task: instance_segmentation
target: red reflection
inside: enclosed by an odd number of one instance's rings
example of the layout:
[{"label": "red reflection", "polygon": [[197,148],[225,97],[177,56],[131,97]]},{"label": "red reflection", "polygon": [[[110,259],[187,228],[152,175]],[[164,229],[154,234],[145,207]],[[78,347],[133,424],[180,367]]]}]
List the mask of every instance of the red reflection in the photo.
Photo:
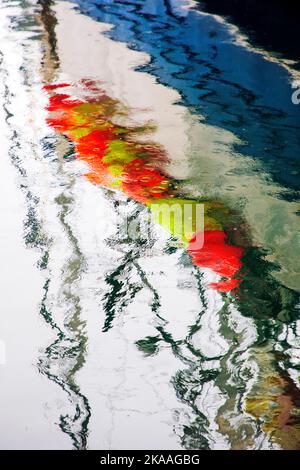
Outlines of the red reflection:
[{"label": "red reflection", "polygon": [[204,242],[202,248],[191,248],[192,244],[196,238],[195,236],[191,241],[188,251],[192,258],[194,264],[202,267],[206,267],[211,269],[215,272],[223,277],[230,278],[229,280],[211,284],[211,286],[220,291],[226,292],[235,288],[239,285],[241,281],[237,279],[232,279],[238,272],[242,266],[241,258],[243,254],[243,248],[231,245],[225,242],[226,238],[226,235],[224,231],[219,231],[212,230],[204,232]]},{"label": "red reflection", "polygon": [[[70,86],[66,83],[45,85],[44,89],[54,93],[49,98],[47,110],[55,113],[53,117],[46,119],[49,125],[69,138],[74,144],[77,158],[86,162],[90,170],[85,175],[92,183],[123,190],[128,196],[141,203],[149,204],[158,199],[173,199],[176,203],[176,195],[171,178],[167,176],[157,167],[167,160],[166,152],[158,145],[152,142],[142,143],[134,136],[152,131],[150,126],[135,128],[126,127],[116,124],[113,120],[114,116],[119,114],[120,103],[108,97],[95,82],[82,81],[81,85],[89,91],[90,95],[85,100],[73,99],[70,94],[56,93],[56,89]],[[241,281],[235,278],[242,266],[241,259],[243,252],[243,248],[226,243],[226,233],[222,230],[214,230],[206,229],[204,235],[204,245],[198,249],[193,242],[196,237],[191,240],[188,247],[188,251],[195,265],[209,268],[226,279],[210,285],[215,289],[222,292],[228,292],[238,287]],[[129,111],[122,108],[122,112],[129,115]],[[217,226],[222,223],[218,219]]]}]

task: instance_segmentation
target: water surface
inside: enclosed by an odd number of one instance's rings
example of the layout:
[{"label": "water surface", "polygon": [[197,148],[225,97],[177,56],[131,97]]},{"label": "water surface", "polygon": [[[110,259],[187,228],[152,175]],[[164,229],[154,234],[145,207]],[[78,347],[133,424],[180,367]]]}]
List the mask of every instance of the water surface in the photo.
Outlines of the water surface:
[{"label": "water surface", "polygon": [[[7,260],[1,278],[27,298],[27,307],[19,321],[20,305],[8,297],[5,303],[13,312],[7,319],[7,363],[1,367],[8,390],[16,390],[14,397],[2,391],[1,403],[4,410],[10,400],[15,410],[23,410],[22,400],[36,415],[34,422],[21,413],[16,436],[11,413],[3,411],[5,420],[0,432],[1,447],[101,449],[161,448],[166,449],[298,449],[300,444],[299,391],[299,196],[299,107],[291,102],[291,84],[298,71],[282,58],[261,50],[232,24],[181,1],[118,1],[36,2],[18,0],[1,2],[2,32],[1,57],[4,151],[4,171],[9,177],[9,201],[18,217],[4,216],[7,234],[16,233],[16,239],[6,240],[7,251],[18,245],[17,266]],[[150,235],[142,231],[133,239],[126,237],[128,219],[143,223],[150,214],[152,203],[204,204],[204,248],[195,250],[170,227],[151,222]],[[16,324],[21,326],[31,350],[13,368],[10,364],[10,344],[14,344]],[[29,373],[35,377],[31,387],[39,398],[34,400],[27,384]],[[19,359],[19,350],[15,344],[14,353]],[[14,274],[22,272],[22,281]]]}]

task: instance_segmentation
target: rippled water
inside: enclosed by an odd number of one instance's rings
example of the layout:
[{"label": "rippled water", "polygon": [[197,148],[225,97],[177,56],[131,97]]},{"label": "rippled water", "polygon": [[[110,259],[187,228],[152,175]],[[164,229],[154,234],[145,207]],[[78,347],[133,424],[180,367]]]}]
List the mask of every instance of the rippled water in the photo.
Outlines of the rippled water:
[{"label": "rippled water", "polygon": [[[8,0],[0,2],[1,120],[1,138],[3,145],[1,201],[3,228],[1,241],[3,304],[5,314],[1,321],[2,375],[0,444],[1,448],[152,449],[300,449],[299,339],[299,189],[300,107],[292,103],[292,81],[298,79],[297,69],[285,59],[255,46],[234,26],[220,17],[204,13],[198,4],[187,5],[185,1],[120,1],[96,0],[65,2]],[[147,234],[143,228],[154,203],[204,205],[204,246],[192,248],[190,239],[180,238],[174,227],[151,221]],[[127,236],[128,220],[141,224],[142,229],[133,239]]]}]

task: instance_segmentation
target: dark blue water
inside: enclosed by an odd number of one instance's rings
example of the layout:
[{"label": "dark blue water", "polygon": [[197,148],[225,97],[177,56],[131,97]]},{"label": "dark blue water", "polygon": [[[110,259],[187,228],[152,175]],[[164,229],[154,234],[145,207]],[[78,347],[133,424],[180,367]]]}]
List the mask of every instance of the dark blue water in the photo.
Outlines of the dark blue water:
[{"label": "dark blue water", "polygon": [[77,0],[80,10],[98,20],[116,25],[114,29],[108,33],[112,38],[127,43],[131,48],[149,53],[151,57],[150,63],[142,68],[157,77],[160,82],[174,88],[180,92],[182,102],[194,111],[205,117],[207,123],[233,132],[242,142],[234,149],[241,154],[249,155],[263,162],[265,168],[277,182],[287,189],[285,197],[291,199],[297,198],[295,190],[300,188],[299,168],[300,164],[300,107],[292,103],[291,77],[287,70],[279,64],[263,58],[261,54],[246,48],[237,42],[234,31],[214,17],[191,9],[183,10],[177,2],[158,0],[135,1]]}]

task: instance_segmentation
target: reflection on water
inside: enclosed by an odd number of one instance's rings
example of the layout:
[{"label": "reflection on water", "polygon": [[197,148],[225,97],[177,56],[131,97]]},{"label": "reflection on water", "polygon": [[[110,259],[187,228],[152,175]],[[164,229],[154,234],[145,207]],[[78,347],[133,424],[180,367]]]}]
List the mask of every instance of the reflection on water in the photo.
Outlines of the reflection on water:
[{"label": "reflection on water", "polygon": [[[92,182],[107,187],[124,191],[129,197],[148,206],[151,211],[166,207],[184,209],[171,212],[173,217],[167,217],[165,224],[176,238],[186,218],[184,212],[188,206],[192,207],[191,214],[195,227],[190,234],[181,233],[181,237],[193,259],[194,264],[204,267],[210,268],[220,275],[228,279],[212,285],[216,290],[227,292],[237,287],[240,283],[238,279],[233,279],[242,267],[241,257],[244,249],[225,242],[226,234],[222,229],[230,215],[218,201],[198,200],[204,204],[204,232],[203,243],[196,243],[197,233],[195,210],[196,200],[175,196],[180,189],[177,184],[162,172],[159,168],[167,159],[164,150],[151,141],[137,141],[135,136],[149,132],[152,126],[128,127],[113,123],[119,118],[126,118],[129,113],[121,104],[106,96],[102,90],[97,87],[97,83],[85,80],[80,86],[90,92],[91,97],[87,96],[86,100],[72,99],[71,95],[64,93],[52,94],[49,99],[48,111],[57,113],[56,117],[47,118],[47,123],[74,142],[74,150],[77,158],[86,162],[91,171],[85,175]],[[65,84],[45,85],[45,89],[51,91],[69,86]]]},{"label": "reflection on water", "polygon": [[[100,20],[117,26],[109,34],[114,38],[128,43],[130,47],[147,52],[151,55],[151,62],[142,69],[156,75],[161,82],[173,87],[180,92],[182,101],[204,116],[207,123],[232,131],[241,141],[235,145],[235,152],[261,159],[267,169],[275,179],[294,189],[299,189],[299,138],[300,116],[299,109],[291,103],[290,77],[284,68],[280,67],[278,63],[266,60],[236,42],[233,31],[213,17],[193,10],[182,10],[179,5],[184,1],[122,1],[76,0],[82,11]],[[289,193],[290,197],[295,193]]]},{"label": "reflection on water", "polygon": [[[59,253],[44,228],[39,208],[43,195],[35,193],[36,180],[41,169],[38,162],[40,156],[18,121],[14,119],[14,109],[18,109],[16,118],[21,118],[21,111],[24,104],[22,96],[16,94],[11,81],[18,63],[14,63],[11,68],[2,71],[6,80],[7,93],[5,98],[8,129],[11,134],[10,158],[19,175],[19,187],[25,194],[28,210],[24,226],[24,240],[26,245],[38,251],[40,256],[38,266],[44,273],[44,293],[40,306],[40,314],[54,332],[55,339],[36,360],[39,371],[61,387],[67,395],[72,408],[59,417],[59,427],[71,437],[74,447],[80,449],[86,447],[87,435],[87,428],[90,412],[88,401],[76,383],[75,374],[84,364],[86,341],[84,330],[85,324],[80,318],[81,307],[80,298],[76,292],[76,285],[82,269],[83,258],[67,218],[72,206],[72,182],[64,182],[64,170],[59,162],[57,166],[57,174],[61,179],[61,185],[67,187],[60,191],[53,202],[56,206],[56,216],[68,244],[69,252],[65,260],[61,260],[60,285],[53,286],[55,277],[51,267],[51,259]],[[39,38],[34,32],[33,14],[38,13],[30,2],[21,2],[24,15],[16,17],[15,5],[10,5],[8,1],[2,7],[15,30],[15,39],[24,34],[26,48],[29,53],[21,66],[24,71],[19,85],[27,89],[34,89],[34,77],[28,73],[34,63],[31,53],[31,42]],[[46,33],[51,37],[54,31],[55,17],[44,10],[41,16],[47,27]],[[53,152],[55,143],[45,137],[42,143],[45,158],[49,158],[49,152]],[[57,59],[53,45],[44,51],[44,56],[47,61],[47,52],[56,67]],[[23,148],[30,149],[32,153],[33,167],[26,160]],[[35,101],[33,95],[29,100],[30,105]],[[12,52],[8,50],[7,54],[14,59]],[[33,127],[33,133],[38,131]],[[62,316],[58,315],[61,309]],[[30,444],[35,448],[35,443]]]},{"label": "reflection on water", "polygon": [[[61,387],[70,402],[64,413],[57,410],[59,428],[71,438],[73,448],[110,448],[168,446],[191,449],[250,449],[273,448],[300,449],[299,340],[299,271],[294,257],[299,246],[299,109],[291,103],[288,69],[243,44],[229,26],[211,16],[186,8],[183,1],[77,1],[83,13],[118,26],[104,34],[95,28],[95,22],[73,8],[71,3],[40,0],[39,4],[17,1],[11,11],[8,4],[2,6],[13,28],[14,42],[26,36],[20,71],[22,85],[39,119],[21,125],[12,118],[22,106],[7,68],[1,68],[7,83],[7,122],[16,143],[11,147],[10,158],[19,172],[19,184],[25,194],[29,210],[24,233],[25,243],[40,253],[39,267],[45,280],[39,313],[55,336],[36,362],[41,373]],[[127,236],[128,220],[141,227],[153,209],[153,201],[157,206],[204,204],[204,225],[183,238],[176,230],[176,213],[169,224],[152,223],[150,239],[141,229],[133,239]],[[101,66],[81,55],[76,36],[63,25],[74,24],[81,28],[80,42],[93,59],[99,57]],[[149,53],[150,59],[142,55],[134,72],[132,49]],[[199,231],[204,231],[204,247],[195,247],[192,239]],[[180,92],[180,103],[168,98],[170,87]],[[145,91],[139,104],[137,88]],[[150,98],[157,92],[158,100],[154,105]],[[149,81],[149,74],[157,77],[158,82]],[[24,141],[31,153],[23,152]],[[152,106],[157,114],[150,119]]]}]

